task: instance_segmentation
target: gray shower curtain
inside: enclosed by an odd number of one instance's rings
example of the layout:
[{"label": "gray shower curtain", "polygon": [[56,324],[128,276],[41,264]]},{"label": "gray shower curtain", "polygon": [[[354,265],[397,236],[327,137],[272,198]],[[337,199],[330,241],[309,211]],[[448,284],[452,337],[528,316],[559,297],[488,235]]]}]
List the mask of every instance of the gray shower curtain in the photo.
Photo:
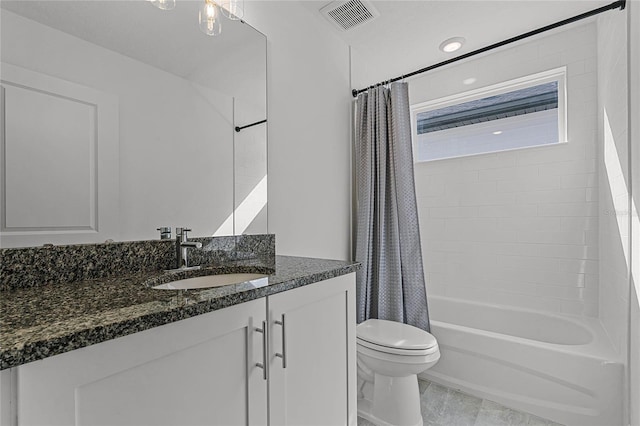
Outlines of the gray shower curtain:
[{"label": "gray shower curtain", "polygon": [[356,102],[356,138],[355,142],[357,211],[356,260],[362,263],[362,268],[357,274],[357,322],[372,318],[383,319],[406,323],[428,331],[429,323],[419,230],[414,179],[410,116],[407,82],[392,83],[390,88],[379,86],[359,95]]}]

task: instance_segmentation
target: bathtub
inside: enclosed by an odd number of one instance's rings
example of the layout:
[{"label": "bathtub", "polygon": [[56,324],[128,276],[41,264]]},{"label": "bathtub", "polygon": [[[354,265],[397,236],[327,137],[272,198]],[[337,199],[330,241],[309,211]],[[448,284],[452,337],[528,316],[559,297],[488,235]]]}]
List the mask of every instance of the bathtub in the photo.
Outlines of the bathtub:
[{"label": "bathtub", "polygon": [[570,426],[615,426],[623,424],[623,367],[598,319],[562,316],[529,310],[472,302],[444,297],[430,296],[429,301],[432,334],[438,339],[442,359],[420,377],[455,389]]}]

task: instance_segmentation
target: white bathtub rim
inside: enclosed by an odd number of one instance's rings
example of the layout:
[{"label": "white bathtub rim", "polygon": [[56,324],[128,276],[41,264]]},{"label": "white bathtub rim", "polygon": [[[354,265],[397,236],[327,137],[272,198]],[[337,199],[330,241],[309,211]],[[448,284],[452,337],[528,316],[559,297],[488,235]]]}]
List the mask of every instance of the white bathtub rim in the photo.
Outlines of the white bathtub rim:
[{"label": "white bathtub rim", "polygon": [[570,322],[586,330],[592,337],[590,343],[573,345],[551,343],[472,327],[445,322],[434,318],[430,319],[431,324],[436,326],[474,333],[493,338],[506,339],[532,346],[545,348],[550,347],[557,351],[584,356],[609,362],[619,363],[624,361],[622,356],[615,348],[609,336],[598,318],[569,315],[563,315],[525,308],[516,308],[509,306],[442,296],[431,296],[432,299],[441,299],[445,301],[470,305],[478,305],[491,309],[497,309],[515,312],[523,312],[539,314]]},{"label": "white bathtub rim", "polygon": [[560,320],[569,322],[579,327],[584,328],[594,337],[593,330],[584,323],[590,319],[599,320],[594,317],[590,317],[568,314],[560,314],[553,312],[522,307],[517,307],[506,305],[458,298],[434,295],[429,298],[437,300],[439,299],[456,303],[471,305],[477,305],[488,308],[494,308],[506,311],[517,312],[522,312],[542,315]]},{"label": "white bathtub rim", "polygon": [[465,333],[470,333],[485,337],[492,339],[505,340],[528,346],[544,349],[552,349],[557,352],[584,357],[605,362],[618,363],[623,362],[611,347],[603,347],[596,339],[588,344],[582,345],[566,345],[543,342],[515,336],[453,324],[431,320],[432,329],[431,333],[438,339],[437,327],[445,329],[454,330]]}]

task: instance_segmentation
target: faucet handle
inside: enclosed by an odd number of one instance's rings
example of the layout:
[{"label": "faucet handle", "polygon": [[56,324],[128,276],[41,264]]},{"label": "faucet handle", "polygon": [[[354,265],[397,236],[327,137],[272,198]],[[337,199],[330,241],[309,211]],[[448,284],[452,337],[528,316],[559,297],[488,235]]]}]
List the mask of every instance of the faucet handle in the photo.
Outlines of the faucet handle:
[{"label": "faucet handle", "polygon": [[179,237],[183,238],[183,241],[186,240],[188,234],[187,233],[191,231],[192,231],[192,229],[185,227],[177,227],[176,230],[176,236]]},{"label": "faucet handle", "polygon": [[159,231],[160,231],[160,238],[163,239],[170,239],[171,237],[171,227],[161,227],[156,229]]}]

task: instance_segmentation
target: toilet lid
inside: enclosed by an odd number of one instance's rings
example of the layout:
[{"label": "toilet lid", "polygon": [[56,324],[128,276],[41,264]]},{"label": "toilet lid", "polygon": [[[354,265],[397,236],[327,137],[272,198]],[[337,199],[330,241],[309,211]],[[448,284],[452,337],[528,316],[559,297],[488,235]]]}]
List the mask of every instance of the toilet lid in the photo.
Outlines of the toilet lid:
[{"label": "toilet lid", "polygon": [[375,345],[383,348],[397,349],[410,351],[412,350],[421,351],[435,347],[437,347],[437,342],[434,336],[425,331],[413,326],[401,323],[391,321],[375,319],[370,319],[360,324],[356,327],[356,331],[357,339],[362,343],[369,343],[367,346]]}]

